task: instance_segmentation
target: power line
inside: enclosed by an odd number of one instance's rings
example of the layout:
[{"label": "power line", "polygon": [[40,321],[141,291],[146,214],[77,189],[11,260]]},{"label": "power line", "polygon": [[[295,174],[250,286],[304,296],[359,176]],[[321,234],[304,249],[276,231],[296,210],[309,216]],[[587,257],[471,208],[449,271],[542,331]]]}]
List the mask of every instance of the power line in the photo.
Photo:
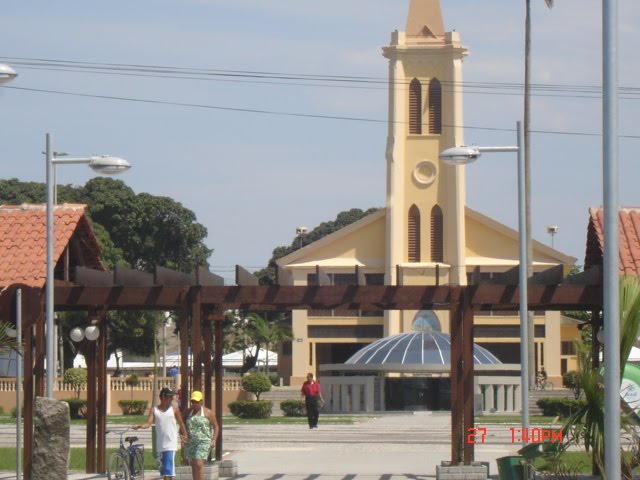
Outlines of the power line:
[{"label": "power line", "polygon": [[[87,73],[173,79],[226,81],[240,83],[261,83],[319,87],[376,89],[383,90],[388,87],[388,79],[380,77],[335,75],[291,73],[239,70],[210,69],[198,67],[182,67],[151,65],[106,63],[18,57],[0,57],[3,61],[29,68],[51,71],[65,71],[75,73]],[[589,85],[532,84],[533,91],[563,93],[572,98],[601,98],[601,87]],[[522,83],[496,82],[450,82],[442,81],[442,85],[453,88],[463,87],[493,94],[498,90],[510,90],[520,92],[523,88]],[[623,99],[635,99],[635,95],[640,95],[640,87],[619,87],[620,93],[625,95]],[[545,95],[541,93],[536,96],[562,96],[560,95]],[[401,86],[408,85],[409,82],[403,82]]]},{"label": "power line", "polygon": [[[372,123],[388,123],[387,119],[380,119],[357,117],[288,112],[234,107],[228,107],[213,105],[178,102],[160,100],[104,95],[81,93],[64,91],[11,86],[4,86],[1,88],[39,93],[54,94],[106,100],[113,100],[138,103],[163,105],[214,110],[229,111],[244,113],[310,118],[329,120],[337,120]],[[531,130],[531,133],[555,135],[566,135],[579,136],[600,137],[602,133],[594,133],[571,131]],[[465,125],[464,128],[468,130],[479,130],[492,131],[515,132],[514,128],[484,127]],[[640,139],[640,135],[619,135],[618,138],[635,139]],[[458,127],[458,126],[442,124],[445,127]],[[407,122],[398,121],[394,123],[403,124]]]}]

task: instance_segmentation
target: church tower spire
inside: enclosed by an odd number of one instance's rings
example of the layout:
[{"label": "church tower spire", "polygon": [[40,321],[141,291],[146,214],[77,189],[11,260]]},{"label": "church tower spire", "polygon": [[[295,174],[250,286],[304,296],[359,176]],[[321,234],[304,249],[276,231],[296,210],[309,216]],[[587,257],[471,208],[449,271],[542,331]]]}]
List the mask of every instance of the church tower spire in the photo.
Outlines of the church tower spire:
[{"label": "church tower spire", "polygon": [[[383,54],[389,61],[389,116],[386,154],[387,164],[386,249],[387,283],[432,285],[442,283],[466,284],[465,233],[464,168],[441,165],[438,157],[441,150],[463,143],[462,92],[462,60],[468,51],[461,44],[458,32],[445,32],[439,0],[410,0],[406,32],[393,32],[390,45],[383,49]],[[395,313],[386,315],[385,336],[404,331],[408,326],[402,315]],[[396,272],[395,265],[403,267]]]},{"label": "church tower spire", "polygon": [[430,38],[445,37],[444,24],[439,0],[410,0],[409,13],[405,32],[407,37],[425,37]]}]

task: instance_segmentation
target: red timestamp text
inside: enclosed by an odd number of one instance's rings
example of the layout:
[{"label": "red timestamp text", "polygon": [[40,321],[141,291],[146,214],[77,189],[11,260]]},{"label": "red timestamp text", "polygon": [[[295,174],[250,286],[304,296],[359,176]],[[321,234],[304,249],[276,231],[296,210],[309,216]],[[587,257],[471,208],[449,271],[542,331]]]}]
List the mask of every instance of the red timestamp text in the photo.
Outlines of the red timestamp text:
[{"label": "red timestamp text", "polygon": [[[536,427],[530,428],[510,427],[509,431],[511,438],[511,443],[543,443],[547,442],[554,443],[562,443],[563,438],[563,434],[562,430],[540,428]],[[486,427],[473,427],[468,429],[466,444],[483,444],[486,440],[488,431]]]}]

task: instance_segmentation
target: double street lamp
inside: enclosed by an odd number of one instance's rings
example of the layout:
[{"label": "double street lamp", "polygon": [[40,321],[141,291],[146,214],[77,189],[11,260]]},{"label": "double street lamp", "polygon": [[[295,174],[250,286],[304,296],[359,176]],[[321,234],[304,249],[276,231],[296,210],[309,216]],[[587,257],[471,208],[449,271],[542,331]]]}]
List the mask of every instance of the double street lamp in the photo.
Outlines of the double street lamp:
[{"label": "double street lamp", "polygon": [[53,392],[55,369],[54,296],[54,270],[55,266],[54,255],[54,190],[55,184],[54,167],[60,164],[86,164],[96,172],[102,174],[118,174],[127,171],[131,166],[126,160],[105,155],[101,156],[93,156],[85,158],[58,158],[52,149],[50,134],[46,134],[46,234],[46,346],[46,396],[53,399]]},{"label": "double street lamp", "polygon": [[443,163],[451,165],[465,165],[478,159],[482,153],[501,153],[516,152],[518,163],[518,208],[519,252],[519,275],[520,331],[521,383],[522,429],[529,429],[529,388],[528,323],[527,274],[526,268],[527,264],[526,242],[527,236],[525,206],[525,185],[524,160],[521,122],[517,121],[517,146],[491,147],[467,146],[453,147],[440,153],[439,158]]}]

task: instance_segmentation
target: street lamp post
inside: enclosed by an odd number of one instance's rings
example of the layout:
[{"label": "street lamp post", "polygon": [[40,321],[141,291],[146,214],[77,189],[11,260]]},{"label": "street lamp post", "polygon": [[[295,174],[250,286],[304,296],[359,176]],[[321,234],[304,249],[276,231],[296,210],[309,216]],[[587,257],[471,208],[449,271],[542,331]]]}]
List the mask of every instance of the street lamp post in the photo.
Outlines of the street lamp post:
[{"label": "street lamp post", "polygon": [[519,252],[519,299],[520,307],[519,312],[520,324],[521,390],[522,416],[522,429],[529,429],[529,384],[528,331],[527,262],[526,242],[527,234],[525,208],[525,189],[524,158],[522,146],[522,133],[521,122],[517,121],[517,146],[491,147],[468,146],[454,147],[441,152],[439,158],[443,163],[451,165],[465,165],[478,159],[482,153],[487,152],[503,153],[508,152],[517,152],[518,168],[518,208]]},{"label": "street lamp post", "polygon": [[46,373],[46,396],[53,399],[53,391],[55,368],[55,343],[54,320],[54,221],[54,167],[59,164],[85,164],[92,168],[95,172],[103,174],[117,174],[128,170],[131,166],[127,161],[120,158],[107,156],[93,156],[86,158],[55,158],[51,145],[51,139],[50,134],[46,134],[46,246],[46,290],[45,294],[46,308],[46,360],[47,364]]}]

